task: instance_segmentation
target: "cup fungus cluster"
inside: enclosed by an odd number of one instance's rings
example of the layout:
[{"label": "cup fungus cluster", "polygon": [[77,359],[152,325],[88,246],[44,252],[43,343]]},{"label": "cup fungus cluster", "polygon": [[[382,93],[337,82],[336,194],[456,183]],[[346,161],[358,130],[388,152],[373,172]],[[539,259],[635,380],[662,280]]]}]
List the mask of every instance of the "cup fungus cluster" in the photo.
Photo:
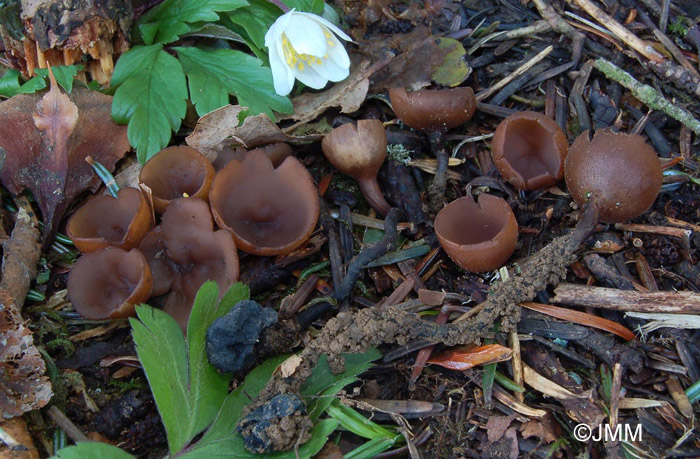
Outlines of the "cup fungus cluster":
[{"label": "cup fungus cluster", "polygon": [[291,149],[286,143],[249,151],[239,150],[243,159],[232,159],[216,176],[212,164],[198,151],[188,147],[170,147],[157,154],[142,168],[140,180],[152,193],[155,211],[162,214],[159,225],[154,227],[153,213],[142,191],[135,188],[123,188],[116,198],[105,196],[96,197],[75,212],[67,224],[67,232],[84,255],[77,261],[69,276],[68,295],[76,310],[85,317],[93,319],[120,318],[133,315],[135,304],[147,301],[149,297],[165,295],[164,310],[175,318],[184,332],[198,288],[207,280],[216,280],[222,295],[239,277],[238,249],[258,255],[275,255],[288,253],[303,244],[316,226],[320,204],[317,190],[310,174],[296,158],[290,157]]}]

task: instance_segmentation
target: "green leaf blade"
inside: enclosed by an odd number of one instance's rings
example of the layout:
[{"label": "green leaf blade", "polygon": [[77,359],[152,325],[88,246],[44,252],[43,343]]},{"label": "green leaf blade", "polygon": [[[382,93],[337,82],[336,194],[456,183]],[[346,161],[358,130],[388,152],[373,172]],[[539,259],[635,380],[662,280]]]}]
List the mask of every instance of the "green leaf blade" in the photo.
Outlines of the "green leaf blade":
[{"label": "green leaf blade", "polygon": [[63,448],[57,452],[55,457],[62,459],[82,459],[89,458],[112,459],[134,459],[134,456],[122,450],[115,446],[106,443],[98,442],[80,442],[73,446]]},{"label": "green leaf blade", "polygon": [[141,37],[145,44],[160,43],[169,43],[175,41],[182,35],[190,31],[190,24],[198,22],[215,22],[219,20],[218,12],[232,11],[248,5],[247,0],[167,0],[138,19],[136,30],[140,31]]},{"label": "green leaf blade", "polygon": [[[212,107],[211,102],[202,95],[201,81],[218,81],[215,89],[221,98],[221,92],[225,91],[236,96],[239,104],[248,107],[250,114],[266,113],[274,121],[274,112],[290,113],[294,110],[290,99],[276,94],[273,86],[271,70],[263,66],[260,60],[239,51],[227,49],[207,50],[190,47],[177,47],[176,50],[189,81],[192,101],[195,105],[199,114],[204,115],[203,109],[210,110],[217,107]],[[194,75],[195,82],[194,88],[192,81]]]},{"label": "green leaf blade", "polygon": [[193,409],[188,392],[189,385],[187,351],[182,331],[174,318],[162,311],[146,305],[136,307],[138,319],[130,319],[131,326],[138,357],[142,364],[167,433],[168,443],[171,452],[180,451],[191,438],[191,428],[190,421]]},{"label": "green leaf blade", "polygon": [[186,112],[187,88],[184,74],[179,61],[164,51],[161,44],[132,48],[119,59],[112,78],[112,86],[117,87],[112,106],[112,116],[115,122],[122,124],[129,123],[127,134],[132,146],[136,148],[139,161],[143,164],[167,145],[171,137],[171,131],[177,131]]}]

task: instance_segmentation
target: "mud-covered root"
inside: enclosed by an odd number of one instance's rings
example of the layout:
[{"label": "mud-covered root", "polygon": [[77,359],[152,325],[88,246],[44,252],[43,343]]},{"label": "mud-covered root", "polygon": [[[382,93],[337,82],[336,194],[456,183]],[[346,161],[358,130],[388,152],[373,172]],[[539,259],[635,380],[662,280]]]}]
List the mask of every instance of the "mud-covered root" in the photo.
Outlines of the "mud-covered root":
[{"label": "mud-covered root", "polygon": [[[300,354],[302,362],[293,375],[285,378],[278,374],[274,375],[252,404],[244,409],[242,419],[239,423],[239,431],[244,437],[247,447],[251,441],[258,449],[250,451],[267,453],[284,449],[277,449],[281,442],[249,440],[247,436],[262,431],[268,436],[279,431],[272,425],[276,422],[285,423],[285,430],[291,425],[287,415],[277,418],[266,418],[264,427],[242,429],[241,426],[248,426],[260,416],[259,412],[281,394],[298,393],[300,387],[310,375],[320,356],[326,354],[332,371],[339,373],[343,371],[343,353],[361,353],[372,347],[389,343],[403,345],[414,340],[426,340],[451,346],[476,342],[491,331],[495,322],[502,319],[502,331],[512,330],[520,319],[520,308],[517,303],[533,299],[538,291],[555,284],[565,275],[568,265],[575,260],[578,247],[593,230],[597,222],[597,208],[588,205],[574,231],[557,238],[529,259],[521,268],[521,272],[490,288],[487,300],[479,305],[477,314],[465,321],[441,325],[422,320],[414,315],[394,307],[380,308],[369,308],[353,312],[340,313],[328,322],[316,339],[309,344]],[[296,425],[308,427],[310,422],[302,422],[302,414],[294,418]],[[287,449],[297,442],[288,440]],[[298,431],[297,438],[309,429]]]}]

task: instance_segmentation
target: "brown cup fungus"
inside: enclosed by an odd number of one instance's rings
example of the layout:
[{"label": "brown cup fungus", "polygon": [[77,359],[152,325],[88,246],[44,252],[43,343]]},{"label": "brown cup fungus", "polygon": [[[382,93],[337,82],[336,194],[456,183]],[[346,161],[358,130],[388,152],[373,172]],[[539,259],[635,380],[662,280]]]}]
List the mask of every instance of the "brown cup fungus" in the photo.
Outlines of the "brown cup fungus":
[{"label": "brown cup fungus", "polygon": [[130,187],[119,190],[117,198],[106,195],[94,198],[77,210],[69,219],[66,228],[67,235],[72,240],[76,247],[84,253],[92,252],[110,246],[118,247],[125,250],[129,250],[137,246],[153,225],[151,210],[142,192],[136,188]]},{"label": "brown cup fungus", "polygon": [[76,311],[86,318],[95,320],[123,318],[134,315],[135,305],[147,301],[151,294],[153,284],[150,269],[142,253],[135,249],[128,252],[115,247],[107,248],[81,256],[75,264],[68,277],[68,297]]},{"label": "brown cup fungus", "polygon": [[139,248],[146,258],[153,274],[153,296],[169,293],[163,309],[175,318],[183,330],[185,329],[197,291],[206,280],[215,280],[222,296],[238,278],[239,267],[236,249],[231,233],[227,229],[214,231],[213,220],[207,203],[200,199],[188,199],[182,198],[171,201],[162,217],[162,223],[149,233],[143,240]]},{"label": "brown cup fungus", "polygon": [[162,214],[171,200],[184,197],[200,198],[206,200],[215,171],[209,160],[197,150],[186,146],[174,146],[163,150],[151,158],[143,167],[140,174],[140,182],[147,186],[151,189],[155,211]]},{"label": "brown cup fungus", "polygon": [[481,194],[476,202],[470,197],[460,198],[450,203],[439,212],[435,221],[435,232],[445,252],[457,265],[470,272],[484,272],[502,267],[515,250],[518,236],[518,227],[514,214],[506,201],[496,196]]},{"label": "brown cup fungus", "polygon": [[[282,142],[276,142],[249,151],[255,151],[262,150],[269,156],[274,167],[278,167],[287,157],[293,155],[293,150],[289,144]],[[247,149],[240,147],[236,147],[224,146],[219,152],[212,164],[217,172],[222,169],[229,162],[234,159],[242,161],[248,153]]]},{"label": "brown cup fungus", "polygon": [[492,145],[492,155],[494,163],[505,180],[522,190],[532,190],[550,187],[563,177],[564,171],[564,163],[568,149],[568,141],[564,132],[555,121],[543,114],[530,111],[525,111],[510,115],[499,124],[494,135]]},{"label": "brown cup fungus", "polygon": [[660,190],[663,178],[661,165],[655,150],[647,144],[642,136],[635,134],[617,133],[609,129],[597,130],[591,140],[589,130],[581,134],[574,142],[570,149],[566,162],[566,184],[573,198],[581,205],[590,200],[594,200],[599,208],[601,221],[615,223],[629,220],[646,211],[653,203]]},{"label": "brown cup fungus", "polygon": [[370,205],[382,215],[386,215],[392,207],[385,199],[377,182],[378,172],[387,155],[387,142],[384,127],[380,120],[358,120],[357,125],[346,124],[332,130],[322,141],[322,149],[329,162],[338,170],[354,178],[358,183],[363,195]]},{"label": "brown cup fungus", "polygon": [[263,151],[250,151],[243,160],[233,160],[216,175],[210,193],[210,203],[213,216],[219,227],[230,229],[233,233],[238,248],[251,254],[267,256],[289,253],[307,240],[315,228],[319,213],[320,205],[317,189],[308,170],[294,157],[287,157],[278,168],[274,168],[270,159]]},{"label": "brown cup fungus", "polygon": [[463,124],[472,118],[476,109],[476,98],[471,87],[461,87],[448,89],[430,90],[423,90],[408,92],[402,88],[393,88],[388,91],[395,114],[407,125],[417,130],[438,131],[445,131]]}]

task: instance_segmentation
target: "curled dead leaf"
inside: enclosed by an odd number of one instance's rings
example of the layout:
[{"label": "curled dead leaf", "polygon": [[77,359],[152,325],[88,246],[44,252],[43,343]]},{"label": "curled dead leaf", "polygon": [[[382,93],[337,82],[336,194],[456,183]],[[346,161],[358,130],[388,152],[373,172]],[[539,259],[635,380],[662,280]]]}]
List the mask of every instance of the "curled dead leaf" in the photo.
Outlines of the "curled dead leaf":
[{"label": "curled dead leaf", "polygon": [[75,198],[86,190],[96,190],[101,182],[84,159],[89,155],[112,171],[117,161],[130,149],[127,134],[127,126],[117,126],[111,119],[111,97],[77,86],[69,96],[62,93],[52,77],[51,89],[47,94],[17,95],[0,104],[0,181],[14,196],[26,189],[31,191],[41,210],[44,226],[43,238],[45,243],[53,237],[64,214]]}]

